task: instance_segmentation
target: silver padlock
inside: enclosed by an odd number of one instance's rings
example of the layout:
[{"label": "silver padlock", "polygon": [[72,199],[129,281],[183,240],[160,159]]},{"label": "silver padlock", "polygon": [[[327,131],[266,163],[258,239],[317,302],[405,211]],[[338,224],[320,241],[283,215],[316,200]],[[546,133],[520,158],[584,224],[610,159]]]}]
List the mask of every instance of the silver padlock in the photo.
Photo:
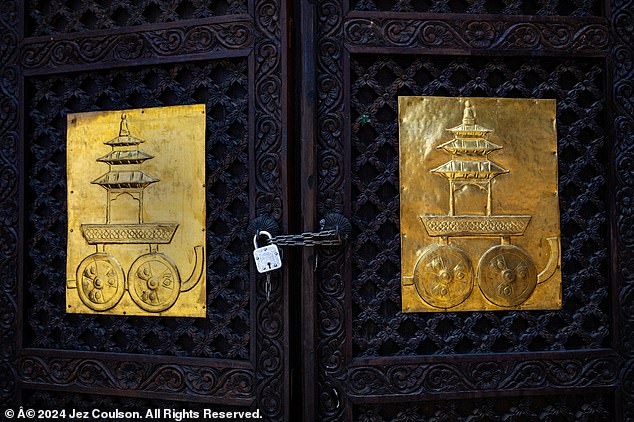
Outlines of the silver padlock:
[{"label": "silver padlock", "polygon": [[266,231],[262,231],[254,236],[254,246],[255,248],[253,252],[257,270],[260,273],[264,273],[278,269],[282,266],[280,251],[276,245],[272,244],[262,247],[258,247],[257,240],[258,236],[265,236],[269,239],[272,239],[272,235]]}]

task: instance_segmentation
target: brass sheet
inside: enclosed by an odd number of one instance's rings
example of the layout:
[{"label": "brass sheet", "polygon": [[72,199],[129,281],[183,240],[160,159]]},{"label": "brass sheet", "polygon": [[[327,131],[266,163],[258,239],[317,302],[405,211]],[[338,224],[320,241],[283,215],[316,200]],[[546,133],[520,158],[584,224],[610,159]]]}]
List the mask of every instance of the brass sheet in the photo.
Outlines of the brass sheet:
[{"label": "brass sheet", "polygon": [[206,256],[205,149],[205,104],[169,107],[69,114],[67,124],[67,188],[68,222],[66,309],[68,313],[154,316],[206,317]]},{"label": "brass sheet", "polygon": [[561,267],[557,161],[556,100],[426,97],[399,97],[400,195],[402,312],[443,312],[522,309],[527,310],[561,309]]}]

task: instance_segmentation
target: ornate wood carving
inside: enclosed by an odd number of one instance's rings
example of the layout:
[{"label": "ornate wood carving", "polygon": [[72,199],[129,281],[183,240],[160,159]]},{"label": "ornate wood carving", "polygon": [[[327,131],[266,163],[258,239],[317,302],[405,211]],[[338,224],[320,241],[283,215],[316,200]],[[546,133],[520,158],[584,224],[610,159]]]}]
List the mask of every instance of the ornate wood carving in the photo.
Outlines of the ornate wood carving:
[{"label": "ornate wood carving", "polygon": [[592,16],[601,14],[601,0],[559,0],[554,2],[548,1],[516,0],[455,0],[450,2],[445,0],[428,0],[423,2],[414,0],[347,0],[351,10],[359,11],[408,12],[432,12],[438,14],[443,13],[462,14],[497,14],[506,17],[516,15],[563,16]]},{"label": "ornate wood carving", "polygon": [[3,40],[0,49],[0,110],[0,154],[3,158],[0,162],[0,240],[0,302],[0,403],[8,403],[15,399],[16,391],[16,376],[15,361],[17,352],[18,330],[18,286],[17,282],[19,231],[18,203],[19,187],[20,150],[19,141],[19,70],[16,64],[16,59],[19,41],[18,26],[19,4],[12,0],[7,0],[0,8],[0,31]]},{"label": "ornate wood carving", "polygon": [[144,59],[175,58],[179,56],[214,55],[218,57],[233,55],[237,51],[251,48],[255,39],[253,23],[242,17],[241,20],[227,22],[212,20],[193,26],[168,27],[164,29],[103,31],[88,33],[27,39],[21,51],[21,62],[27,72],[34,73],[55,72],[66,69],[76,69],[82,65],[96,65],[103,67],[133,64]]},{"label": "ornate wood carving", "polygon": [[462,15],[441,20],[433,15],[414,18],[382,18],[380,14],[368,16],[366,12],[362,16],[345,19],[344,27],[345,43],[351,51],[372,47],[430,49],[453,49],[513,51],[520,50],[532,52],[570,54],[576,52],[596,55],[604,53],[608,49],[609,37],[609,29],[605,20],[599,18],[587,19],[582,21],[555,19],[530,22],[515,18],[498,19],[494,17],[490,18],[475,18]]},{"label": "ornate wood carving", "polygon": [[24,0],[25,6],[26,33],[31,36],[91,31],[105,29],[113,29],[170,22],[180,22],[196,19],[221,16],[245,14],[248,10],[248,0],[212,0],[200,1],[178,0],[165,1],[145,0],[98,0],[87,2],[79,2],[59,0]]},{"label": "ornate wood carving", "polygon": [[518,390],[526,392],[530,390],[583,388],[584,387],[613,387],[617,382],[620,366],[619,357],[613,353],[602,353],[597,356],[584,356],[568,352],[562,356],[538,354],[532,355],[525,355],[520,358],[509,355],[493,358],[489,355],[479,359],[460,357],[437,357],[429,359],[420,359],[420,363],[386,363],[382,365],[376,365],[352,362],[348,372],[348,389],[355,402],[372,396],[381,395],[415,396],[421,398],[435,396],[440,393],[458,394],[472,392],[488,392]]},{"label": "ornate wood carving", "polygon": [[255,398],[255,384],[253,369],[241,362],[232,362],[239,367],[214,367],[201,359],[197,365],[177,363],[167,364],[144,359],[139,359],[129,355],[115,355],[106,359],[97,359],[86,354],[80,358],[25,356],[18,361],[18,374],[27,387],[31,384],[50,385],[78,390],[93,388],[141,393],[165,393],[179,396],[184,400],[201,400],[209,402],[241,404],[249,405]]},{"label": "ornate wood carving", "polygon": [[[106,393],[223,403],[248,406],[256,402],[266,420],[287,420],[287,374],[286,279],[274,274],[271,298],[267,303],[262,284],[251,275],[244,230],[252,214],[268,213],[284,224],[285,192],[285,87],[281,81],[285,70],[285,9],[281,0],[253,1],[253,16],[243,14],[245,2],[235,0],[227,11],[230,16],[134,27],[105,23],[105,27],[119,26],[123,28],[85,32],[86,28],[64,28],[76,33],[26,39],[18,56],[15,14],[8,13],[15,3],[3,4],[1,24],[10,28],[12,50],[2,50],[3,88],[8,87],[15,120],[3,119],[6,150],[4,158],[12,161],[13,176],[7,169],[0,185],[7,195],[0,214],[7,229],[2,276],[6,279],[0,298],[4,310],[0,366],[3,403],[16,399],[16,378],[31,389],[58,388],[78,392],[94,389]],[[215,140],[207,145],[208,255],[208,320],[158,318],[152,322],[133,318],[69,317],[58,310],[61,261],[55,251],[64,249],[65,201],[57,192],[64,187],[64,150],[65,112],[196,103],[207,103],[207,134]],[[24,171],[31,176],[25,187],[25,232],[17,234],[17,169],[18,133],[10,130],[17,125],[17,72],[8,66],[16,58],[26,70],[26,115],[29,143],[25,146],[28,162]],[[15,362],[16,317],[16,250],[19,236],[25,236],[23,256],[29,267],[25,273],[24,346],[60,351],[21,349],[19,361]],[[88,402],[101,403],[99,396],[86,396]],[[56,32],[47,26],[43,33]]]},{"label": "ornate wood carving", "polygon": [[[339,0],[320,1],[315,12],[318,22],[318,35],[316,39],[316,84],[318,102],[316,122],[317,134],[316,160],[318,179],[317,199],[318,213],[322,217],[331,212],[345,213],[345,197],[344,152],[345,132],[343,74],[343,59],[345,50],[342,41],[342,29],[343,15]],[[345,395],[346,360],[345,343],[346,335],[345,314],[346,299],[344,281],[341,272],[346,255],[345,251],[334,249],[320,251],[320,262],[315,279],[317,296],[316,353],[318,379],[317,394],[318,404],[316,420],[327,421],[343,421],[347,399]]]},{"label": "ornate wood carving", "polygon": [[624,420],[634,420],[634,338],[632,334],[634,330],[634,82],[634,21],[632,1],[614,0],[610,2],[612,11],[611,20],[613,42],[612,47],[612,93],[614,104],[612,153],[611,157],[614,175],[613,199],[612,232],[614,247],[612,273],[615,281],[617,296],[613,298],[617,310],[618,336],[616,344],[626,361],[620,374]]},{"label": "ornate wood carving", "polygon": [[[170,64],[41,76],[28,78],[25,87],[30,94],[25,100],[27,126],[25,152],[29,164],[25,170],[28,180],[25,190],[25,244],[24,305],[25,347],[178,356],[203,357],[243,360],[250,359],[254,328],[249,309],[253,294],[249,280],[249,251],[244,239],[249,220],[250,200],[244,187],[249,185],[248,166],[250,162],[248,130],[248,107],[249,71],[245,58]],[[136,108],[191,103],[206,103],[206,183],[208,208],[206,228],[208,249],[206,258],[208,286],[206,318],[201,320],[185,318],[159,318],[155,320],[110,316],[74,316],[64,313],[65,299],[58,288],[66,282],[65,258],[55,251],[66,251],[66,197],[58,193],[66,191],[66,112]],[[242,247],[230,249],[225,246],[232,243]]]},{"label": "ornate wood carving", "polygon": [[461,422],[484,421],[517,421],[521,420],[540,421],[563,421],[572,422],[585,421],[602,422],[615,420],[612,399],[609,394],[585,394],[577,395],[537,396],[480,398],[476,399],[426,402],[422,403],[364,404],[354,408],[354,420],[369,422],[398,421],[442,421]]},{"label": "ornate wood carving", "polygon": [[[610,345],[610,315],[607,234],[609,217],[607,144],[604,122],[608,104],[603,89],[606,78],[603,59],[609,52],[610,29],[605,18],[562,18],[351,12],[345,17],[343,2],[331,1],[318,4],[317,67],[317,169],[319,173],[319,190],[316,206],[320,213],[344,210],[352,219],[354,230],[347,254],[321,253],[316,281],[319,421],[363,418],[351,400],[383,405],[384,401],[412,400],[433,393],[446,397],[471,397],[472,392],[548,391],[563,394],[590,386],[611,389],[622,381],[621,358],[615,353],[595,354]],[[449,313],[428,318],[400,314],[398,218],[398,137],[395,102],[399,95],[487,96],[558,98],[560,184],[564,238],[565,308],[563,312],[538,314],[507,312],[498,316],[477,312],[465,318]],[[498,352],[545,351],[532,359],[509,362]],[[617,68],[623,59],[631,70],[631,54],[618,49]],[[455,355],[469,355],[469,359],[457,363]],[[580,56],[598,57],[592,60],[573,60]],[[398,413],[401,419],[418,413]],[[478,58],[464,58],[464,54],[479,54]],[[431,57],[412,56],[429,51]],[[622,92],[630,88],[624,80]],[[572,352],[558,355],[563,348]],[[614,410],[603,409],[609,416]]]},{"label": "ornate wood carving", "polygon": [[[256,190],[255,206],[257,215],[265,214],[276,219],[281,227],[286,227],[288,216],[283,213],[287,189],[282,183],[286,180],[285,174],[286,104],[283,98],[284,87],[282,78],[285,73],[285,56],[286,10],[281,0],[262,0],[256,2],[254,12],[256,30],[259,35],[254,46],[255,66],[255,122],[252,133],[255,140],[256,164],[252,172],[255,176],[254,182]],[[256,360],[258,405],[267,420],[288,420],[288,404],[284,395],[288,360],[287,349],[288,339],[285,324],[288,301],[287,281],[289,274],[277,270],[271,277],[271,295],[267,298],[262,275],[252,276],[251,281],[256,284],[257,293]]]}]

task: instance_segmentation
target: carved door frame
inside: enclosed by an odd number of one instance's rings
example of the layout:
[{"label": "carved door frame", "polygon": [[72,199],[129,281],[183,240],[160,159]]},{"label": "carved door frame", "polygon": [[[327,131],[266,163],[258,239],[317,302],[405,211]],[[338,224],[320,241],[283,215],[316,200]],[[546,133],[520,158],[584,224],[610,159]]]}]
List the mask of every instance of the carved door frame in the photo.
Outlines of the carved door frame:
[{"label": "carved door frame", "polygon": [[[29,233],[32,198],[28,175],[39,140],[29,136],[31,81],[52,78],[90,78],[91,74],[104,75],[121,72],[120,84],[126,84],[124,76],[167,65],[161,77],[169,81],[178,78],[178,66],[198,66],[204,78],[214,70],[213,63],[235,60],[243,63],[248,82],[244,92],[247,126],[240,135],[244,164],[229,164],[207,168],[207,178],[241,178],[236,189],[246,189],[247,211],[235,217],[240,230],[231,241],[252,246],[246,237],[248,221],[263,213],[273,216],[284,230],[288,230],[288,86],[287,36],[289,11],[285,0],[245,0],[243,10],[202,18],[191,17],[172,22],[114,25],[108,29],[96,28],[55,31],[42,35],[30,30],[25,22],[32,17],[27,9],[38,3],[10,0],[2,3],[0,18],[3,46],[0,52],[0,82],[3,91],[2,146],[0,209],[1,262],[0,305],[2,316],[0,335],[0,402],[8,405],[22,399],[25,391],[94,394],[86,399],[96,404],[102,395],[158,400],[175,400],[259,410],[269,420],[289,420],[288,291],[288,267],[272,279],[272,291],[268,301],[251,262],[244,260],[246,278],[243,296],[245,320],[248,326],[246,358],[203,357],[91,351],[91,346],[72,344],[68,348],[34,346],[24,333],[33,314],[25,315],[30,276],[34,270],[28,266],[29,249],[33,249]],[[140,101],[113,99],[114,108],[134,108],[196,101],[198,95],[208,98],[210,86],[197,85],[199,93],[171,93],[160,99],[139,95]],[[60,105],[60,114],[101,109],[93,102],[88,106]],[[64,224],[63,207],[61,203],[42,224]],[[225,156],[222,152],[209,152],[214,143],[208,119],[207,155],[215,163]],[[56,151],[63,151],[64,128],[51,128],[58,131],[51,142],[57,142]],[[57,260],[65,246],[63,241],[45,255],[51,261]],[[216,241],[208,219],[208,251]],[[86,323],[91,317],[77,315],[69,325]],[[63,276],[51,269],[50,283],[62,282]],[[62,314],[49,315],[55,322],[67,317]],[[189,79],[177,82],[189,86],[195,83]],[[228,243],[215,249],[237,248]],[[168,322],[159,334],[167,336]]]},{"label": "carved door frame", "polygon": [[[604,394],[608,411],[617,421],[634,419],[634,350],[631,338],[634,295],[632,217],[632,163],[634,159],[634,109],[632,105],[632,80],[634,76],[634,40],[631,29],[631,2],[617,0],[598,2],[599,16],[534,16],[351,10],[351,4],[362,3],[345,0],[327,0],[315,4],[303,1],[298,14],[301,30],[300,50],[315,52],[301,57],[300,71],[302,224],[304,229],[313,229],[317,220],[330,212],[341,212],[353,220],[353,237],[361,235],[352,202],[355,152],[351,135],[358,127],[356,106],[352,103],[353,77],[364,78],[369,74],[353,74],[352,63],[362,55],[369,63],[379,57],[399,63],[405,57],[424,61],[452,59],[474,62],[495,57],[501,61],[523,58],[539,60],[559,59],[594,60],[604,74],[602,106],[607,117],[605,168],[605,235],[609,237],[605,264],[609,302],[602,312],[609,323],[609,335],[602,345],[568,350],[509,353],[459,354],[441,352],[400,356],[365,355],[354,350],[353,338],[360,325],[353,292],[358,285],[353,277],[354,246],[348,245],[345,251],[302,251],[302,301],[304,358],[302,364],[303,420],[354,420],[363,406],[380,421],[379,408],[390,404],[414,407],[418,402],[422,413],[430,403],[469,399],[549,395]],[[376,185],[399,173],[389,163],[383,168],[375,168]],[[377,226],[392,217],[388,209],[373,221]],[[396,236],[382,245],[390,250],[399,248]],[[384,263],[377,257],[363,263],[368,267]],[[319,269],[313,272],[315,253],[319,253]],[[397,94],[374,92],[375,97]],[[367,196],[379,194],[371,189]],[[376,292],[387,293],[376,286]],[[409,417],[421,417],[419,412]]]}]

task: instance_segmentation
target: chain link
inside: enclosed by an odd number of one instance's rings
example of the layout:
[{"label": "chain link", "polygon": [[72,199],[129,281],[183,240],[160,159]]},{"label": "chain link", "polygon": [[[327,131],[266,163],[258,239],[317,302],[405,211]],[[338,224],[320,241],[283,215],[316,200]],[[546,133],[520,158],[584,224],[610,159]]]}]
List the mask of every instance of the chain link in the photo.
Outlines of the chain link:
[{"label": "chain link", "polygon": [[319,246],[335,246],[342,245],[343,241],[338,230],[326,230],[315,233],[312,232],[294,235],[281,235],[273,237],[268,242],[279,246],[302,246],[306,247]]}]

